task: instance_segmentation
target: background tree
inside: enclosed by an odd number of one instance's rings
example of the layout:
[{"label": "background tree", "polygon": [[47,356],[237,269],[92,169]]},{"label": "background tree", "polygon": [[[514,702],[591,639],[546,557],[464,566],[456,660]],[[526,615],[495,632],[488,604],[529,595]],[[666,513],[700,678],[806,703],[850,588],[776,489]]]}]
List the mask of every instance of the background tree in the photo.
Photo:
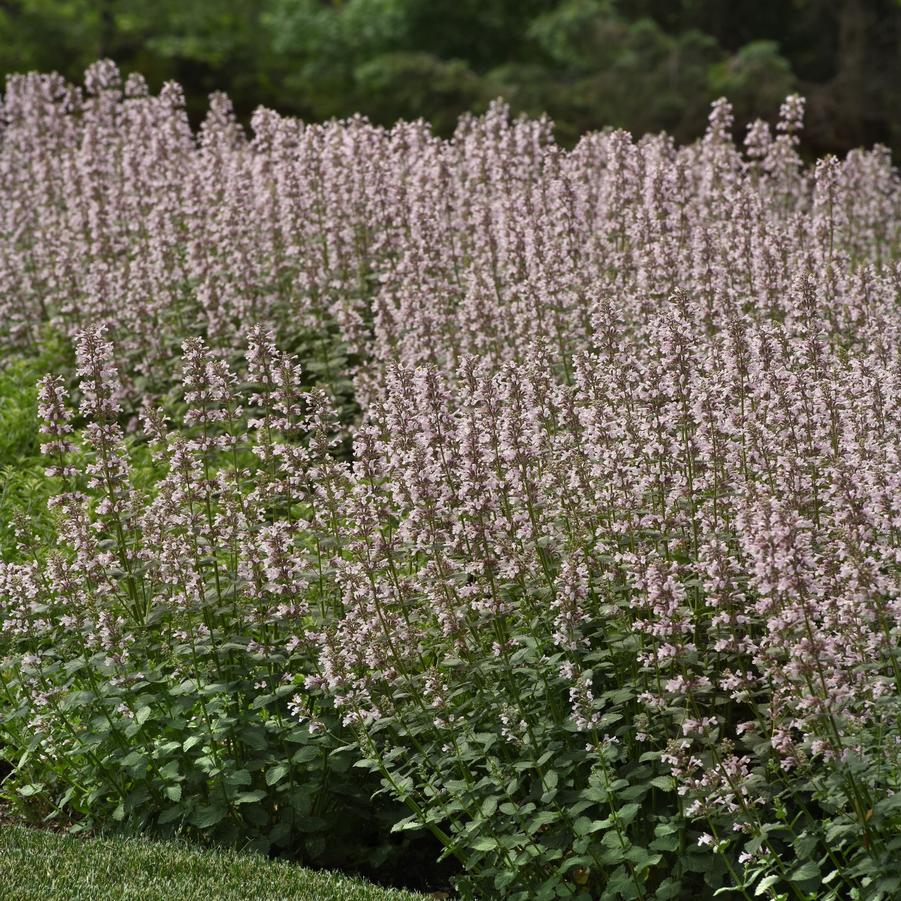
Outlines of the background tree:
[{"label": "background tree", "polygon": [[550,113],[561,138],[572,142],[583,130],[613,125],[639,132],[666,129],[683,141],[700,134],[710,101],[725,93],[735,102],[737,130],[757,116],[773,117],[785,92],[799,91],[808,97],[807,151],[820,153],[880,142],[901,149],[901,2],[895,0],[425,0],[156,0],[0,0],[0,72],[56,68],[73,80],[98,56],[112,56],[125,70],[141,70],[155,88],[171,77],[185,85],[192,117],[201,117],[210,90],[227,90],[245,121],[259,103],[315,120],[361,112],[384,124],[400,117],[425,117],[446,134],[462,111],[484,109],[493,97],[503,94],[517,111]]}]

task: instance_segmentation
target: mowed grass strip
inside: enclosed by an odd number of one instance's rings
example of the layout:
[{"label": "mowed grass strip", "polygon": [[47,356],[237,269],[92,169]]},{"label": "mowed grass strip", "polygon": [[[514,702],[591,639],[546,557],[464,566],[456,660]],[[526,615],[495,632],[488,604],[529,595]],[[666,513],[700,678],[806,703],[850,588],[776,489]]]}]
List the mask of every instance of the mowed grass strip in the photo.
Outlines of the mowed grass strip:
[{"label": "mowed grass strip", "polygon": [[176,842],[159,842],[133,838],[89,838],[63,835],[4,824],[0,828],[0,897],[8,901],[41,901],[127,899],[178,901],[185,898],[207,901],[298,899],[311,901],[422,901],[426,896],[378,887],[359,879],[321,871],[311,871],[285,861],[272,861],[260,855],[202,849]]}]

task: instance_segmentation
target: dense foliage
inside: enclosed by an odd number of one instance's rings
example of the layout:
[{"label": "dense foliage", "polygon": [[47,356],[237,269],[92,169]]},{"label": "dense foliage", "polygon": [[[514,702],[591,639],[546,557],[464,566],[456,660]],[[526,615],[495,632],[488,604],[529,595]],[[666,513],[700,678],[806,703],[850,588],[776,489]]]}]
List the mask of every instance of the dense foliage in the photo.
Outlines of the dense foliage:
[{"label": "dense foliage", "polygon": [[551,114],[566,145],[588,130],[614,125],[638,134],[664,129],[684,142],[701,136],[709,103],[722,94],[732,98],[739,123],[774,114],[780,100],[791,91],[803,92],[810,102],[805,140],[812,152],[844,151],[877,141],[901,148],[901,2],[895,0],[497,0],[154,0],[10,0],[0,5],[0,73],[59,67],[72,80],[96,57],[112,56],[128,71],[144,71],[155,90],[168,78],[184,84],[192,114],[199,117],[209,91],[227,90],[245,121],[258,103],[317,120],[361,112],[380,124],[422,116],[447,135],[465,110],[483,111],[494,97],[503,96],[516,112]]},{"label": "dense foliage", "polygon": [[13,768],[4,792],[24,810],[84,827],[121,822],[279,849],[305,859],[371,867],[413,850],[385,836],[428,830],[458,867],[457,888],[470,897],[675,898],[729,893],[776,898],[892,898],[901,887],[901,734],[899,724],[901,449],[901,182],[883,147],[805,166],[797,153],[804,101],[786,98],[775,131],[756,121],[736,146],[730,105],[714,103],[703,139],[690,145],[615,131],[585,135],[571,152],[555,145],[547,120],[511,120],[502,105],[460,122],[451,140],[437,139],[423,122],[382,129],[359,118],[317,127],[260,110],[246,139],[221,95],[195,137],[174,84],[156,95],[103,61],[87,72],[85,93],[50,75],[13,78],[3,102],[0,233],[3,340],[13,350],[45,345],[47,327],[74,347],[75,365],[43,376],[37,396],[50,509],[39,521],[21,517],[0,569],[3,755]]}]

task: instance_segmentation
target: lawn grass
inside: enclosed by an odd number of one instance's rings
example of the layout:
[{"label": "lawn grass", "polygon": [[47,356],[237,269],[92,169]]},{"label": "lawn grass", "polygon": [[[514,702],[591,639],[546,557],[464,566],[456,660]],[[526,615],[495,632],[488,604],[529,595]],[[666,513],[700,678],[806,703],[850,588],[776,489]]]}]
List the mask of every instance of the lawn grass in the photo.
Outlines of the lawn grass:
[{"label": "lawn grass", "polygon": [[427,896],[381,888],[357,879],[328,872],[306,870],[289,862],[273,861],[259,855],[201,849],[186,844],[130,838],[88,838],[58,834],[6,824],[0,825],[0,897],[9,901],[104,901],[114,899],[177,901],[181,899],[271,901],[286,899],[325,901],[422,901]]}]

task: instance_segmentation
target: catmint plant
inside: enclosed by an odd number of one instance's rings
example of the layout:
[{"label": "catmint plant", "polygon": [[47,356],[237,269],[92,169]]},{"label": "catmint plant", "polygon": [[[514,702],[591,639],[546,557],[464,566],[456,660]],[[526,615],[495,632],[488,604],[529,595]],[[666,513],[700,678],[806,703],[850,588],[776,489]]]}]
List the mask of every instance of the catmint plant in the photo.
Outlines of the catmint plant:
[{"label": "catmint plant", "polygon": [[301,388],[299,366],[258,329],[249,338],[247,375],[255,389],[246,397],[251,417],[241,407],[236,374],[198,338],[185,342],[182,368],[183,414],[176,430],[159,410],[146,409],[144,446],[126,439],[119,424],[121,384],[102,326],[86,331],[76,342],[80,401],[77,417],[59,377],[45,377],[38,390],[49,476],[56,481],[57,542],[45,549],[21,534],[20,562],[0,566],[5,661],[2,727],[7,750],[16,749],[16,778],[10,794],[80,829],[120,822],[160,831],[177,829],[236,843],[292,850],[310,861],[334,861],[338,849],[362,866],[376,850],[379,829],[361,830],[356,820],[374,815],[392,821],[391,803],[371,805],[368,797],[379,785],[346,777],[352,758],[341,751],[352,737],[342,732],[328,698],[306,685],[316,674],[316,659],[304,634],[318,585],[316,545],[291,515],[307,508],[311,472],[329,448],[336,422],[326,395]]},{"label": "catmint plant", "polygon": [[1,103],[0,176],[0,342],[15,353],[34,345],[48,325],[75,344],[77,370],[48,374],[37,389],[55,535],[50,541],[16,522],[17,543],[0,566],[4,754],[14,769],[4,791],[23,808],[85,827],[131,821],[295,852],[309,860],[357,865],[348,843],[362,821],[379,823],[382,857],[395,853],[383,830],[428,832],[457,872],[456,888],[465,897],[652,899],[704,896],[889,900],[901,891],[899,688],[901,448],[901,181],[885,147],[805,163],[798,152],[805,102],[795,95],[737,141],[729,102],[715,102],[705,136],[691,145],[609,129],[560,148],[546,119],[513,119],[499,101],[442,141],[422,121],[380,128],[362,118],[312,125],[259,108],[246,134],[223,95],[213,95],[207,120],[192,134],[176,83],[154,93],[101,60],[77,88],[52,75],[11,76]]}]

